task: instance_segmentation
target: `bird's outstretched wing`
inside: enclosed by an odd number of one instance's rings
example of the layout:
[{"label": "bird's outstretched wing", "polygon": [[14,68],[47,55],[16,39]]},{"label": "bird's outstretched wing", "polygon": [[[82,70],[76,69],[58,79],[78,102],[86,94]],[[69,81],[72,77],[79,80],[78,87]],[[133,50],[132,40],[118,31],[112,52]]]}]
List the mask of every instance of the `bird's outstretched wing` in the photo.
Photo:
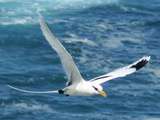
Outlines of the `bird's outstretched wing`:
[{"label": "bird's outstretched wing", "polygon": [[66,83],[70,84],[73,84],[78,83],[82,81],[83,81],[83,79],[75,63],[74,62],[72,57],[60,42],[53,34],[50,30],[45,22],[44,18],[40,15],[40,26],[44,36],[45,36],[46,39],[54,50],[57,52],[60,58],[62,64],[64,68],[68,78],[68,82]]},{"label": "bird's outstretched wing", "polygon": [[125,76],[133,73],[145,66],[149,61],[150,60],[150,56],[145,56],[135,62],[125,67],[120,68],[113,71],[107,74],[91,79],[90,82],[92,82],[94,84],[101,84],[108,81],[119,77],[123,77]]},{"label": "bird's outstretched wing", "polygon": [[17,91],[22,92],[28,93],[39,94],[45,94],[54,93],[58,93],[58,91],[57,90],[51,91],[32,91],[21,89],[16,87],[10,86],[12,85],[7,85],[8,87]]}]

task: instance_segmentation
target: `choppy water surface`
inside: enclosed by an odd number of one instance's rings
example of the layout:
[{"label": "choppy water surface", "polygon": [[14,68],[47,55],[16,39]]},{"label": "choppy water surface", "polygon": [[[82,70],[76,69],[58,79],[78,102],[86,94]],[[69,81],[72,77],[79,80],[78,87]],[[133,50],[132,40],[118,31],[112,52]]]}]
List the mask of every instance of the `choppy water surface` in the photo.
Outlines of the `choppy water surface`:
[{"label": "choppy water surface", "polygon": [[[160,25],[160,0],[133,0],[86,0],[33,0],[0,0],[0,120],[52,120],[56,119],[61,120],[78,120],[82,119],[87,120],[158,120],[160,119],[160,71]],[[114,69],[128,64],[138,59],[144,55],[151,55],[151,62],[143,69],[135,74],[122,78],[108,82],[104,86],[109,95],[107,98],[97,97],[68,97],[57,95],[36,95],[16,92],[6,87],[7,83],[22,88],[30,90],[49,90],[61,88],[65,85],[66,78],[57,54],[51,48],[45,40],[39,28],[37,11],[41,12],[49,24],[50,27],[63,44],[72,55],[85,79],[89,79],[108,72]]]}]

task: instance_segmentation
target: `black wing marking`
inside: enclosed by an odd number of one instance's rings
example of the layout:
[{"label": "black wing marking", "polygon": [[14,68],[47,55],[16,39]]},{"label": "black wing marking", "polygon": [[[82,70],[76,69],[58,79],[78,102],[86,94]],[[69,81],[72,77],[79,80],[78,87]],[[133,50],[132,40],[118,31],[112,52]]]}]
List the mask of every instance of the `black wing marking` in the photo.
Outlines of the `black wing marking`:
[{"label": "black wing marking", "polygon": [[140,69],[148,63],[148,60],[144,59],[143,59],[136,64],[131,66],[130,68],[136,68],[134,69],[139,70]]},{"label": "black wing marking", "polygon": [[149,62],[150,58],[150,56],[145,56],[140,59],[129,65],[115,70],[111,72],[101,76],[94,78],[90,80],[93,84],[101,84],[110,80],[120,77],[124,77],[135,72],[143,67]]}]

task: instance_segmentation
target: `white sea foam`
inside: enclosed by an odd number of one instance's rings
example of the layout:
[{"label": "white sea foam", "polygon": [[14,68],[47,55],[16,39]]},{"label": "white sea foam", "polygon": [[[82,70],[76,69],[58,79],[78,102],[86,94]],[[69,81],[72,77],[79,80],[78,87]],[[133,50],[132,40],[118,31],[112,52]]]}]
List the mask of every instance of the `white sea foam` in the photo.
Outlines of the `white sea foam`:
[{"label": "white sea foam", "polygon": [[16,1],[14,0],[0,0],[0,3],[4,3]]},{"label": "white sea foam", "polygon": [[37,19],[30,20],[27,20],[23,18],[26,17],[31,16],[33,17],[37,16],[37,11],[42,12],[54,11],[53,12],[53,14],[57,13],[60,11],[64,13],[65,11],[69,9],[70,10],[79,9],[77,10],[88,8],[94,6],[102,5],[107,4],[114,4],[118,3],[119,0],[81,0],[22,0],[0,0],[0,3],[5,3],[12,2],[6,6],[0,8],[0,12],[1,16],[0,24],[4,25],[17,24],[33,24],[33,21],[33,20],[37,22],[34,22],[35,23],[39,22],[38,21]]},{"label": "white sea foam", "polygon": [[122,41],[124,41],[118,38],[108,38],[110,39],[106,40],[107,42],[103,45],[106,46],[108,48],[116,48],[120,46],[122,46]]},{"label": "white sea foam", "polygon": [[68,34],[72,37],[68,38],[64,38],[65,42],[69,43],[80,42],[86,44],[90,46],[96,46],[96,43],[91,40],[90,40],[86,38],[82,38],[74,34]]},{"label": "white sea foam", "polygon": [[147,71],[153,73],[156,77],[160,78],[160,69],[155,67],[153,68],[148,68]]},{"label": "white sea foam", "polygon": [[143,120],[160,120],[160,118],[146,118]]},{"label": "white sea foam", "polygon": [[3,103],[3,106],[7,109],[13,110],[11,109],[15,110],[19,110],[22,111],[20,110],[27,111],[42,111],[49,112],[53,112],[53,109],[51,108],[46,104],[32,103],[28,104],[30,103],[26,103],[23,102],[19,103],[14,103],[6,105]]},{"label": "white sea foam", "polygon": [[[102,72],[106,73],[108,71],[108,67],[109,59],[105,60],[107,59],[104,59],[104,55],[102,53],[100,54],[95,54],[96,50],[95,52],[93,51],[88,50],[84,49],[82,49],[81,53],[81,57],[80,55],[79,60],[80,64],[84,65],[85,63],[85,67],[88,69],[86,69],[88,73],[91,69],[91,72],[96,71],[96,72]],[[98,71],[97,70],[97,68],[100,68],[102,69],[98,69]],[[95,77],[97,76],[92,76]],[[97,62],[98,61],[100,62]]]},{"label": "white sea foam", "polygon": [[142,9],[129,6],[126,6],[121,4],[119,7],[120,7],[120,9],[126,12],[133,12],[145,14],[149,14],[154,15],[154,13],[146,10],[142,10]]},{"label": "white sea foam", "polygon": [[101,5],[108,4],[114,4],[118,3],[118,0],[86,0],[88,1],[84,0],[64,0],[58,1],[60,0],[55,0],[54,3],[56,3],[55,8],[55,9],[70,8],[83,8],[81,9],[85,8],[89,8],[88,7]]},{"label": "white sea foam", "polygon": [[4,18],[4,20],[0,20],[0,24],[3,25],[10,25],[23,24],[31,24],[32,23],[33,25],[34,21],[32,18],[33,17],[25,17],[23,18],[14,18],[9,20],[5,20]]},{"label": "white sea foam", "polygon": [[108,36],[110,37],[103,41],[106,41],[104,45],[103,43],[103,45],[109,48],[117,48],[121,46],[123,46],[123,42],[126,41],[128,41],[134,43],[141,44],[142,43],[144,38],[143,33],[138,33],[140,32],[133,31],[131,35],[131,33],[124,32],[126,33],[115,33],[118,35],[113,35],[115,34]]},{"label": "white sea foam", "polygon": [[95,25],[95,27],[101,31],[105,31],[112,30],[114,29],[112,25],[106,22],[104,23],[100,23]]},{"label": "white sea foam", "polygon": [[47,105],[43,105],[39,104],[39,105],[34,104],[36,105],[32,104],[34,105],[29,105],[25,103],[18,103],[14,105],[14,107],[28,110],[35,110],[33,111],[38,110],[39,110],[51,112],[53,110]]}]

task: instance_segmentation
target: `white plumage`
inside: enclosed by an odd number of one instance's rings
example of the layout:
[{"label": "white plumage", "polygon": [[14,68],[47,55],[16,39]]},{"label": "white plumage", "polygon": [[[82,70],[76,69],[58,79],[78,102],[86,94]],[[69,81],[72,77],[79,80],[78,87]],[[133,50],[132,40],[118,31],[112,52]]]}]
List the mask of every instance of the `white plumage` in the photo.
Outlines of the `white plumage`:
[{"label": "white plumage", "polygon": [[18,91],[30,93],[35,93],[39,94],[44,93],[57,93],[66,95],[77,96],[83,96],[100,95],[105,96],[107,95],[102,86],[100,85],[103,84],[103,83],[116,78],[125,76],[133,73],[140,69],[147,64],[150,59],[150,56],[145,56],[140,59],[137,61],[125,67],[120,68],[115,70],[114,71],[98,77],[92,79],[88,81],[84,80],[79,71],[75,63],[74,62],[72,57],[60,42],[52,33],[45,22],[45,21],[41,15],[40,18],[40,25],[42,32],[46,39],[54,50],[56,51],[60,58],[62,64],[64,68],[67,75],[68,80],[65,88],[59,90],[51,91],[31,91],[25,90],[8,85],[9,87]]}]

